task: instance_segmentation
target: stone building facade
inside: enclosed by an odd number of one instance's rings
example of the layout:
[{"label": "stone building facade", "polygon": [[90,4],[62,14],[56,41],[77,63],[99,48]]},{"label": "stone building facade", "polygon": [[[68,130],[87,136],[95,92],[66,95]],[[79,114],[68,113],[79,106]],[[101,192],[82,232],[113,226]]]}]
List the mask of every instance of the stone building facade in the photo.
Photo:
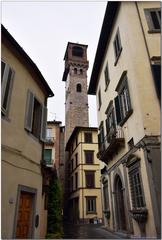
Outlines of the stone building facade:
[{"label": "stone building facade", "polygon": [[65,120],[66,124],[65,135],[65,143],[67,142],[75,126],[83,126],[88,127],[89,123],[88,112],[88,106],[87,83],[87,71],[88,67],[87,54],[87,45],[85,45],[74,43],[68,42],[64,58],[65,62],[65,69],[64,71],[62,80],[66,82],[65,99],[66,99],[65,106]]},{"label": "stone building facade", "polygon": [[161,238],[161,214],[161,185],[160,132],[160,111],[161,89],[161,56],[160,51],[161,13],[160,2],[128,2],[108,2],[102,27],[97,49],[88,92],[97,96],[98,112],[99,140],[99,147],[98,158],[106,164],[102,171],[102,179],[103,205],[105,224],[108,229],[127,234],[132,237]]}]

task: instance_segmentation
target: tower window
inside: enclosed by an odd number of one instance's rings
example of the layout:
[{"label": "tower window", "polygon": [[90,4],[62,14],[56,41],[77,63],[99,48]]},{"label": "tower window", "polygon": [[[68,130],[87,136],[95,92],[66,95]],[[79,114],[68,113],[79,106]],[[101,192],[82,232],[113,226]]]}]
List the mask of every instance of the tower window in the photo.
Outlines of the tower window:
[{"label": "tower window", "polygon": [[77,68],[74,68],[74,74],[77,74]]},{"label": "tower window", "polygon": [[81,92],[82,90],[81,84],[77,84],[76,86],[76,90],[77,92]]},{"label": "tower window", "polygon": [[72,55],[75,56],[79,57],[83,57],[83,48],[82,48],[78,46],[74,46],[72,49]]},{"label": "tower window", "polygon": [[83,75],[83,69],[80,69],[80,75]]}]

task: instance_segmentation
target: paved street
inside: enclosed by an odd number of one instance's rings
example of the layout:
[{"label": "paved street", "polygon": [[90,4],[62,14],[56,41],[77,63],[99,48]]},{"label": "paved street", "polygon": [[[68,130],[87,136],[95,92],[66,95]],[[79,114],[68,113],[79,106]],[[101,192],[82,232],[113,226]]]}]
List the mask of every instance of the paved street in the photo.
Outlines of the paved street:
[{"label": "paved street", "polygon": [[103,228],[103,225],[99,224],[89,224],[79,225],[65,224],[64,227],[64,239],[118,239],[123,238],[124,240],[124,237],[122,237],[116,234],[114,234],[108,231]]}]

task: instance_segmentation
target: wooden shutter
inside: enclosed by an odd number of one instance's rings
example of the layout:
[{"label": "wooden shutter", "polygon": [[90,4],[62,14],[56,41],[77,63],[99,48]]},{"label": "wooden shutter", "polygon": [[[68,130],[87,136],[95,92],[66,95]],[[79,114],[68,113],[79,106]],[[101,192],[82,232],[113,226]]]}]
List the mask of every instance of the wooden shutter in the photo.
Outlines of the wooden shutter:
[{"label": "wooden shutter", "polygon": [[158,98],[161,99],[161,65],[155,64],[156,65],[152,65],[152,71],[153,73],[155,86]]},{"label": "wooden shutter", "polygon": [[44,105],[42,108],[42,114],[41,125],[41,129],[40,140],[44,142],[46,141],[46,135],[47,121],[47,109]]},{"label": "wooden shutter", "polygon": [[5,116],[8,110],[10,101],[12,85],[13,85],[14,70],[13,69],[9,67],[9,65],[3,62],[1,62],[2,70],[2,76],[1,83],[2,81],[1,96],[1,101],[2,111]]},{"label": "wooden shutter", "polygon": [[112,112],[112,119],[113,123],[112,123],[114,128],[116,128],[115,116],[114,109],[113,107]]},{"label": "wooden shutter", "polygon": [[32,130],[33,115],[34,105],[34,97],[33,93],[29,90],[28,89],[27,96],[26,108],[25,123],[25,129],[26,129],[31,132]]},{"label": "wooden shutter", "polygon": [[115,98],[115,107],[116,115],[117,123],[118,125],[121,121],[122,120],[121,115],[120,107],[119,96],[118,96],[116,97]]}]

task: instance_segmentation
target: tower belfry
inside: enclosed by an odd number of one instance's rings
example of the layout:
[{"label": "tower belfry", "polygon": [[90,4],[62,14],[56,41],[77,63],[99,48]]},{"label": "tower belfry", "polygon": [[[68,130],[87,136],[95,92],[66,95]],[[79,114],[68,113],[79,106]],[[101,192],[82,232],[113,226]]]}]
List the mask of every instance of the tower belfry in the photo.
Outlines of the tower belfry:
[{"label": "tower belfry", "polygon": [[62,80],[66,82],[65,86],[65,95],[66,93],[65,100],[65,144],[66,144],[73,130],[76,126],[88,127],[89,125],[88,112],[88,106],[87,83],[87,72],[88,68],[87,53],[87,48],[88,46],[86,45],[75,43],[68,42],[64,58],[65,62],[65,67]]}]

